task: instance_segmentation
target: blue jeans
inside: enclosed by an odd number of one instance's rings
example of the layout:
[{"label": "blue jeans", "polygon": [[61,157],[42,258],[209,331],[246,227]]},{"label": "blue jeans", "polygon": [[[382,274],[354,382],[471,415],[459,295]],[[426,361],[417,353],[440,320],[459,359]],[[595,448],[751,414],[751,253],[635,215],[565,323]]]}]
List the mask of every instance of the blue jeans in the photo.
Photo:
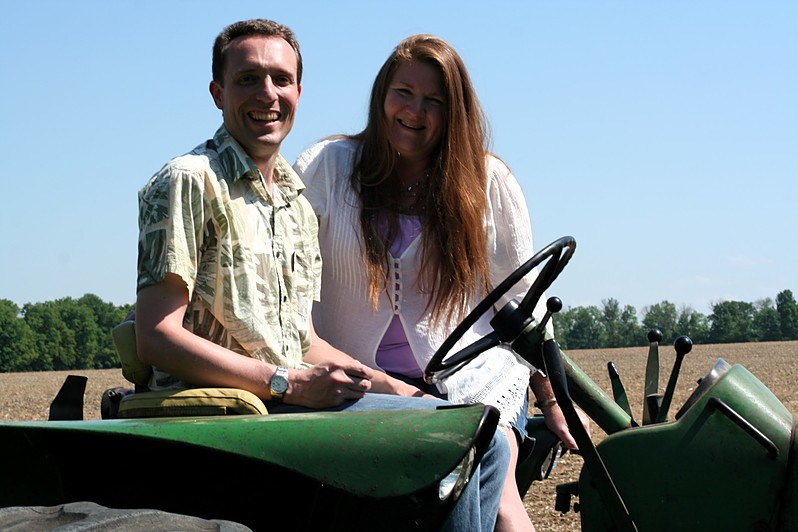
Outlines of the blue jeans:
[{"label": "blue jeans", "polygon": [[[391,376],[406,383],[416,387],[426,393],[443,399],[447,399],[447,395],[440,392],[435,384],[428,384],[421,378],[410,377],[394,372],[386,372]],[[528,407],[529,403],[528,394],[525,394],[523,403],[515,418],[511,423],[511,425],[519,441],[524,441],[528,435],[526,428]]]},{"label": "blue jeans", "polygon": [[[502,432],[497,431],[493,436],[491,443],[456,505],[443,530],[454,532],[471,531],[480,531],[491,532],[494,528],[505,477],[509,466],[510,452],[507,441]],[[447,403],[443,401],[434,399],[368,393],[361,399],[345,403],[339,406],[321,410],[323,411],[362,411],[432,409]],[[267,405],[270,414],[291,413],[306,413],[320,410],[300,406],[271,403]]]}]

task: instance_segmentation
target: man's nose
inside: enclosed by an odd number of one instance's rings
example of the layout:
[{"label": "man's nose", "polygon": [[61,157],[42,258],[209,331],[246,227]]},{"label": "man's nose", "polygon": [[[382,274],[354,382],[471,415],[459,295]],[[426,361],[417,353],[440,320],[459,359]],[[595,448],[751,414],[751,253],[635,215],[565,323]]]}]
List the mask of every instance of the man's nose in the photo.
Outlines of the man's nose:
[{"label": "man's nose", "polygon": [[276,99],[276,88],[271,77],[272,76],[265,76],[261,88],[261,95],[266,98],[272,100]]}]

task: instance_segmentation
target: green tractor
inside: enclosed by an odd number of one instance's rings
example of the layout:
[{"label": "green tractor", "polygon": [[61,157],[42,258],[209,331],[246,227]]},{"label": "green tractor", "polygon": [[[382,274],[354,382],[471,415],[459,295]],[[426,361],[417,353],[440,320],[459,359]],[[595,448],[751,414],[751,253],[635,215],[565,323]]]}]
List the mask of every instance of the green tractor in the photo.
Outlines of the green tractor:
[{"label": "green tractor", "polygon": [[[144,391],[151,369],[137,360],[133,322],[124,322],[112,330],[124,374],[136,387],[107,389],[101,399],[102,420],[82,420],[87,377],[69,376],[51,405],[49,421],[0,423],[0,530],[10,525],[37,528],[76,521],[86,529],[115,525],[127,530],[178,529],[219,525],[222,530],[261,530],[278,523],[296,530],[373,530],[376,523],[381,530],[440,530],[491,441],[499,420],[498,410],[483,405],[443,406],[435,410],[307,413],[270,415],[260,398],[244,390],[211,388],[158,392]],[[551,470],[559,444],[540,418],[529,419],[530,438],[523,463],[527,482],[543,477]]]},{"label": "green tractor", "polygon": [[[579,510],[582,531],[798,531],[798,471],[795,435],[796,420],[775,395],[745,368],[719,359],[672,418],[669,412],[683,358],[692,350],[692,340],[683,336],[674,341],[675,361],[664,394],[658,394],[659,344],[663,336],[657,331],[650,331],[642,424],[633,419],[626,392],[611,362],[608,367],[613,390],[613,399],[585,373],[546,335],[544,326],[529,317],[542,291],[534,286],[521,304],[507,304],[492,320],[494,332],[453,355],[447,353],[465,330],[520,278],[545,260],[535,284],[547,288],[570,260],[576,245],[572,237],[565,237],[549,245],[510,276],[469,315],[430,362],[425,375],[430,382],[457,370],[484,350],[503,342],[535,367],[545,369],[585,464],[577,482],[557,486],[557,511]],[[578,418],[576,404],[608,435],[596,446]],[[562,309],[562,303],[555,297],[547,301],[548,316]]]},{"label": "green tractor", "polygon": [[[187,395],[108,392],[104,398],[108,420],[82,420],[83,380],[69,378],[51,407],[51,421],[0,423],[0,524],[4,511],[39,511],[89,501],[133,521],[146,509],[205,519],[256,530],[275,525],[287,512],[299,517],[290,530],[438,530],[447,518],[497,427],[498,411],[480,404],[416,411],[263,415],[266,407],[255,397],[239,391],[194,390]],[[557,298],[547,300],[547,314],[538,322],[531,311],[576,251],[574,238],[563,237],[540,251],[489,294],[440,347],[424,372],[429,383],[447,377],[489,348],[504,343],[533,366],[545,369],[585,463],[578,482],[557,486],[557,511],[578,510],[584,531],[733,530],[798,530],[798,502],[793,418],[780,401],[745,368],[719,360],[672,419],[669,412],[682,360],[693,344],[685,336],[676,341],[676,362],[664,394],[657,394],[659,335],[650,333],[644,416],[639,424],[633,419],[625,390],[611,368],[613,399],[577,367],[546,332],[546,322],[563,306]],[[559,444],[539,416],[528,419],[530,438],[522,447],[516,478],[521,493],[548,476],[560,452]],[[510,302],[492,318],[493,332],[457,353],[448,354],[463,334],[515,284],[540,265],[538,276],[522,302]],[[608,435],[596,446],[577,416],[576,404]],[[134,359],[123,371],[135,383],[141,376]]]}]

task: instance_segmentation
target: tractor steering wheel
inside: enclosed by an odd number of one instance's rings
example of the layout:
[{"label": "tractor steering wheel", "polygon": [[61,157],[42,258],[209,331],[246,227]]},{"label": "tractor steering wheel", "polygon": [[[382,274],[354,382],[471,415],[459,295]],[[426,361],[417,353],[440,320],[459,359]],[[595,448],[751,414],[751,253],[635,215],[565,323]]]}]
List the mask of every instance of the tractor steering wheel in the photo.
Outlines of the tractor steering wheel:
[{"label": "tractor steering wheel", "polygon": [[[537,253],[512,273],[486,296],[455,329],[438,349],[426,366],[424,378],[427,383],[437,382],[456,372],[484,351],[505,342],[513,341],[532,320],[532,314],[540,298],[568,263],[576,248],[576,240],[570,236],[565,236],[553,242]],[[503,307],[491,321],[492,332],[469,345],[450,357],[445,358],[451,349],[476,322],[505,294],[533,269],[548,258],[548,261],[542,269],[520,304],[513,300]]]}]

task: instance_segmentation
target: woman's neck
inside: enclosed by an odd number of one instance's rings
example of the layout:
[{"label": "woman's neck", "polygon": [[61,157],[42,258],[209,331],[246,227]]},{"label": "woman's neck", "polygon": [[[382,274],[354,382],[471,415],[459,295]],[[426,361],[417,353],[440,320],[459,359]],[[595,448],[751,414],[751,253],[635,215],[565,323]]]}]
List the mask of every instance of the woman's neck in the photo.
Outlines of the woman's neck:
[{"label": "woman's neck", "polygon": [[402,187],[416,187],[429,173],[429,162],[425,160],[423,161],[414,162],[403,160],[400,161],[396,168],[396,175]]}]

